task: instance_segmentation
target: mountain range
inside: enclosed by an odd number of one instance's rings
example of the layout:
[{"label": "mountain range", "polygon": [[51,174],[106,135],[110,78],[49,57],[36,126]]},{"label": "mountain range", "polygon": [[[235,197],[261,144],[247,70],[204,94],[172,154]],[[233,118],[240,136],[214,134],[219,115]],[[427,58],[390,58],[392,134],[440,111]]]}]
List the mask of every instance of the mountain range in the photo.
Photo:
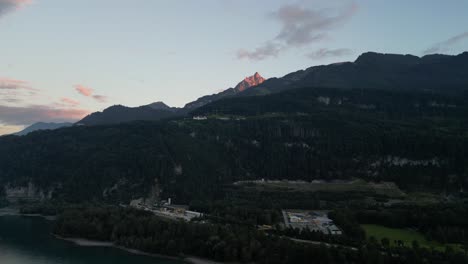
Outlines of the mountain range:
[{"label": "mountain range", "polygon": [[468,85],[468,52],[463,53],[455,56],[436,54],[420,57],[412,55],[387,54],[368,52],[361,55],[353,62],[345,62],[311,67],[288,74],[283,77],[266,79],[261,76],[258,72],[251,76],[247,77],[235,86],[219,93],[201,97],[194,101],[186,104],[183,108],[172,108],[161,102],[133,108],[119,105],[110,107],[101,112],[93,113],[77,123],[81,125],[93,125],[119,123],[140,120],[152,121],[185,115],[201,107],[224,98],[244,96],[260,96],[303,87],[340,88],[348,89],[353,88],[395,90],[421,90],[445,93],[457,93],[465,91]]},{"label": "mountain range", "polygon": [[467,89],[468,83],[468,52],[454,56],[437,54],[420,57],[411,55],[387,54],[368,52],[361,55],[353,62],[345,62],[313,67],[288,74],[281,78],[272,78],[252,89],[247,90],[241,95],[264,95],[301,87],[355,88],[419,90],[423,89],[442,92],[452,93]]},{"label": "mountain range", "polygon": [[233,88],[227,89],[220,93],[200,98],[193,102],[188,104],[183,108],[170,107],[162,102],[157,102],[147,105],[136,107],[128,107],[120,105],[115,105],[108,108],[101,112],[92,113],[76,123],[78,125],[99,125],[119,123],[134,121],[152,121],[184,115],[185,114],[192,110],[225,97],[236,95],[250,88],[258,85],[264,82],[265,80],[258,72],[253,75],[246,78],[240,82]]},{"label": "mountain range", "polygon": [[[241,86],[229,89],[230,95],[222,92],[217,99],[196,108],[172,108],[161,102],[138,107],[113,106],[101,112],[90,115],[72,128],[33,133],[23,137],[8,136],[0,137],[0,186],[7,186],[3,192],[5,197],[17,194],[16,187],[22,187],[26,196],[29,192],[27,186],[34,184],[38,200],[50,193],[54,197],[71,201],[95,200],[128,201],[161,190],[164,196],[187,202],[194,200],[212,200],[226,194],[222,187],[237,181],[254,180],[348,180],[359,178],[374,182],[389,181],[409,191],[432,190],[455,193],[468,189],[468,158],[465,153],[468,146],[468,99],[467,52],[456,56],[433,55],[420,58],[415,56],[367,53],[360,56],[356,61],[315,67],[289,74],[281,78],[271,78],[241,91]],[[184,116],[206,116],[206,121],[188,118]],[[155,120],[170,118],[157,122],[126,122],[137,120]],[[245,81],[255,83],[261,79],[255,77]],[[254,196],[245,199],[258,199]]]},{"label": "mountain range", "polygon": [[[222,99],[246,96],[260,96],[303,87],[336,88],[348,89],[355,88],[366,89],[403,90],[411,91],[420,90],[454,94],[466,91],[468,86],[468,51],[458,55],[446,55],[436,54],[420,57],[412,55],[390,54],[368,52],[361,55],[353,62],[345,62],[326,65],[316,66],[290,73],[280,78],[265,79],[257,72],[241,81],[233,88],[229,88],[219,93],[203,96],[181,108],[171,107],[162,102],[158,102],[137,107],[129,107],[121,105],[114,105],[100,112],[92,113],[76,123],[76,125],[101,125],[121,123],[133,121],[153,121],[187,115],[199,108]],[[38,123],[16,134],[23,135],[38,129],[54,129],[62,126],[42,123]]]}]

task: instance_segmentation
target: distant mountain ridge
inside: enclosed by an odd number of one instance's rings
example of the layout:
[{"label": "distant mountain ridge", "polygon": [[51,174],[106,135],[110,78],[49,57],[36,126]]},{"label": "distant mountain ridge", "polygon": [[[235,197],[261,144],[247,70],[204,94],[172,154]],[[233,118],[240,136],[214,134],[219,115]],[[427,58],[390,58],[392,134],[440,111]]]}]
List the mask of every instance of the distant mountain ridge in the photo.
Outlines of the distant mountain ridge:
[{"label": "distant mountain ridge", "polygon": [[96,112],[89,115],[84,118],[76,123],[76,125],[98,125],[115,124],[128,122],[135,121],[155,121],[160,120],[166,118],[174,117],[178,115],[177,110],[171,108],[164,104],[164,107],[161,103],[157,103],[144,106],[136,107],[128,107],[121,105],[115,105],[105,109],[101,112]]},{"label": "distant mountain ridge", "polygon": [[259,84],[263,83],[265,80],[257,71],[254,75],[247,77],[236,85],[235,88],[230,88],[222,92],[215,95],[203,97],[194,102],[188,104],[183,108],[171,107],[160,101],[146,105],[137,107],[128,107],[120,105],[115,105],[108,108],[101,112],[92,113],[75,124],[80,125],[97,125],[112,124],[136,121],[154,121],[183,115],[191,110],[202,106],[208,103],[230,95],[235,95]]},{"label": "distant mountain ridge", "polygon": [[151,108],[155,110],[175,111],[177,111],[179,110],[179,108],[173,107],[171,107],[167,105],[163,102],[162,101],[158,101],[147,105],[146,106]]},{"label": "distant mountain ridge", "polygon": [[65,127],[68,127],[73,125],[73,123],[66,122],[62,123],[53,123],[37,122],[14,134],[15,135],[21,136],[26,135],[32,132],[42,130],[53,130]]},{"label": "distant mountain ridge", "polygon": [[345,62],[326,65],[316,66],[290,73],[280,78],[265,79],[257,72],[238,83],[234,88],[230,88],[216,94],[201,97],[194,101],[186,104],[183,108],[172,108],[161,102],[133,108],[122,106],[116,106],[108,108],[101,113],[94,113],[81,120],[78,124],[90,125],[119,123],[140,120],[147,120],[151,121],[178,116],[182,116],[199,108],[224,98],[243,96],[261,96],[304,87],[315,88],[327,88],[350,89],[356,88],[369,89],[398,90],[413,90],[432,91],[440,93],[459,93],[468,90],[468,51],[458,55],[446,55],[436,54],[420,57],[412,55],[390,54],[385,54],[373,52],[362,53],[354,62]]}]

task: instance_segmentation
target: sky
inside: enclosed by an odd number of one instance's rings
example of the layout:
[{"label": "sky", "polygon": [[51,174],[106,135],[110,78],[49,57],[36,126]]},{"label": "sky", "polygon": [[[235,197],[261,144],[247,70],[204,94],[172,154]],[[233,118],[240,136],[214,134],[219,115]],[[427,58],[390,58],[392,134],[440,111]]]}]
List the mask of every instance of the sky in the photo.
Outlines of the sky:
[{"label": "sky", "polygon": [[94,111],[101,111],[109,106],[117,104],[136,106],[162,101],[171,106],[181,106],[204,95],[215,93],[234,86],[245,77],[257,72],[267,78],[280,77],[288,73],[316,65],[355,60],[362,53],[367,51],[422,55],[434,53],[457,54],[468,50],[468,0],[391,0],[185,0],[0,0],[0,135],[15,132],[37,121],[52,122],[75,121]]}]

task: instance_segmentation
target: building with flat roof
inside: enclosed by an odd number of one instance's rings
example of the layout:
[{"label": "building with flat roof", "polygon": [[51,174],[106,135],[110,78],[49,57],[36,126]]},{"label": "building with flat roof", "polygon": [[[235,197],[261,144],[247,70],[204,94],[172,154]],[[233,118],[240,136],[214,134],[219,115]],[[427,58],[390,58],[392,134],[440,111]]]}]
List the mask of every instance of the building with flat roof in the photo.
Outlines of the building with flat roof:
[{"label": "building with flat roof", "polygon": [[328,213],[324,211],[316,211],[294,210],[282,210],[285,225],[288,227],[301,230],[308,229],[311,231],[321,232],[325,234],[336,235],[341,235],[342,231],[336,226],[330,218],[328,218]]}]

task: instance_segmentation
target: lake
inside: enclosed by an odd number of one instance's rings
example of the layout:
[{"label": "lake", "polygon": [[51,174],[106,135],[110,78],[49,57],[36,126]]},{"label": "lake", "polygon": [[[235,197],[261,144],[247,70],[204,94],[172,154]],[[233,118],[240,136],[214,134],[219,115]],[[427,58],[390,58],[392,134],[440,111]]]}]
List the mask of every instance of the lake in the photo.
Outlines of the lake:
[{"label": "lake", "polygon": [[0,264],[108,264],[175,264],[186,263],[182,261],[161,258],[157,258],[133,254],[117,249],[109,247],[86,247],[75,245],[74,243],[61,240],[54,238],[50,233],[52,226],[51,222],[39,217],[5,216],[0,216]]}]

